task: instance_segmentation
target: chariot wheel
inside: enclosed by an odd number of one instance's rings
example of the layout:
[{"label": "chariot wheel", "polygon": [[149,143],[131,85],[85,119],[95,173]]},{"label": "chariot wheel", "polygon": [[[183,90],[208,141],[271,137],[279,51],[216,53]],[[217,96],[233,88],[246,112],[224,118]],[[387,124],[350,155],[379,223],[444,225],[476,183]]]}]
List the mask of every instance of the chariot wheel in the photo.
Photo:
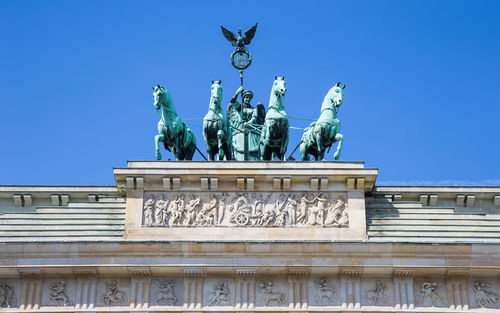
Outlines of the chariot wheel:
[{"label": "chariot wheel", "polygon": [[249,220],[249,216],[247,214],[243,213],[238,213],[235,218],[236,223],[239,225],[243,226],[248,224]]}]

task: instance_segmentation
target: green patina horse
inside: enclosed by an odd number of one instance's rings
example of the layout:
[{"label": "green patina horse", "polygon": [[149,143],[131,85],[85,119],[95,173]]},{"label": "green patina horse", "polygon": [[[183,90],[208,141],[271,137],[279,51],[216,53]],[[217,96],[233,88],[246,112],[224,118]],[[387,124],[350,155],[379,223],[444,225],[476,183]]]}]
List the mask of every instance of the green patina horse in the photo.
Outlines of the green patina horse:
[{"label": "green patina horse", "polygon": [[317,121],[310,124],[304,131],[301,142],[300,149],[301,154],[304,161],[310,160],[310,154],[314,157],[316,161],[320,161],[324,159],[324,155],[327,148],[330,148],[333,143],[339,142],[337,149],[334,155],[335,160],[339,160],[343,139],[343,135],[339,133],[340,129],[340,123],[336,116],[343,101],[343,92],[345,85],[340,87],[340,82],[330,89],[324,98],[321,108],[320,116]]},{"label": "green patina horse", "polygon": [[224,160],[222,159],[231,160],[232,158],[232,141],[231,130],[228,122],[222,113],[221,103],[222,97],[222,90],[221,81],[212,81],[209,109],[203,120],[203,135],[208,155],[209,160],[214,160],[217,153],[218,155],[218,160]]},{"label": "green patina horse", "polygon": [[161,160],[162,156],[159,147],[159,142],[163,142],[165,149],[171,151],[170,147],[172,148],[174,156],[178,160],[192,160],[196,147],[196,140],[191,130],[181,120],[178,116],[170,93],[163,87],[159,85],[153,87],[154,105],[155,109],[160,113],[161,117],[160,121],[158,123],[158,135],[155,136],[155,150],[157,160]]},{"label": "green patina horse", "polygon": [[261,134],[260,143],[261,156],[263,160],[270,160],[276,158],[284,160],[289,138],[289,124],[287,115],[284,109],[284,98],[286,91],[286,85],[284,77],[275,77],[270,96],[269,104]]}]

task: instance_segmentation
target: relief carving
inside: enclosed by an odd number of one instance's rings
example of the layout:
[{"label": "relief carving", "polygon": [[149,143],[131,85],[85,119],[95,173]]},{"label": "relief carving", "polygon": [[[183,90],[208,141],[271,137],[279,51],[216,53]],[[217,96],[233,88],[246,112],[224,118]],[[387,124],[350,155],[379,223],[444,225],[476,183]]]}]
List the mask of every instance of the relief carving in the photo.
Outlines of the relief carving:
[{"label": "relief carving", "polygon": [[64,281],[60,281],[58,282],[54,282],[47,287],[51,290],[49,297],[49,302],[53,303],[59,307],[64,306],[62,307],[70,306],[72,305],[66,293],[65,294],[66,282]]},{"label": "relief carving", "polygon": [[213,291],[211,300],[208,302],[208,306],[215,305],[220,305],[221,303],[225,303],[228,305],[232,305],[229,295],[230,292],[229,287],[230,282],[220,282],[215,286]]},{"label": "relief carving", "polygon": [[368,300],[369,300],[375,305],[385,304],[389,301],[387,293],[388,289],[387,285],[383,282],[378,280],[377,282],[376,280],[375,288],[366,291],[366,295]]},{"label": "relief carving", "polygon": [[438,295],[437,290],[437,283],[433,281],[429,282],[425,282],[423,283],[421,288],[421,292],[423,295],[422,302],[422,306],[444,306],[444,304],[442,298]]},{"label": "relief carving", "polygon": [[156,294],[155,297],[155,301],[157,305],[161,305],[160,301],[161,302],[163,302],[165,306],[166,305],[175,305],[177,299],[174,293],[175,285],[174,281],[161,281],[157,279],[157,280],[154,281],[159,285],[159,290]]},{"label": "relief carving", "polygon": [[492,290],[491,284],[485,282],[477,281],[474,284],[473,288],[475,295],[475,300],[477,304],[483,308],[494,307],[497,305],[499,300],[500,300],[500,296]]},{"label": "relief carving", "polygon": [[226,193],[201,193],[196,196],[192,194],[146,193],[143,209],[143,225],[149,227],[158,226],[169,227],[216,226],[233,227],[237,226],[270,227],[348,227],[348,216],[345,201],[341,199],[329,199],[331,195],[316,194],[274,193],[234,193],[230,195]]},{"label": "relief carving", "polygon": [[322,305],[330,305],[333,303],[336,292],[337,292],[334,286],[329,286],[328,280],[325,278],[320,278],[318,282],[315,282],[316,285],[319,291],[319,295],[318,296],[320,301]]},{"label": "relief carving", "polygon": [[113,279],[113,281],[104,283],[106,284],[106,291],[103,296],[103,301],[106,306],[109,306],[113,304],[121,304],[124,302],[125,298],[126,295],[124,291],[119,290],[117,281]]},{"label": "relief carving", "polygon": [[15,305],[14,302],[14,288],[11,284],[7,283],[0,283],[0,308],[10,308]]},{"label": "relief carving", "polygon": [[276,292],[274,290],[274,284],[272,281],[271,281],[260,283],[260,287],[263,294],[264,294],[265,300],[264,306],[268,306],[270,303],[274,303],[276,307],[277,306],[282,304],[284,300],[285,295],[284,293]]}]

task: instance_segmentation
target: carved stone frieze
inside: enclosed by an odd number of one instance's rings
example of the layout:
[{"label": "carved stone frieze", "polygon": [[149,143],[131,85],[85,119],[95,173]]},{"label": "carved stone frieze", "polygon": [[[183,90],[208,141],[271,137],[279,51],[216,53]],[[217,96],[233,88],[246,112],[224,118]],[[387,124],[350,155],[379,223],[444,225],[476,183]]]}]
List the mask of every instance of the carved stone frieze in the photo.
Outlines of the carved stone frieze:
[{"label": "carved stone frieze", "polygon": [[329,193],[265,193],[261,192],[233,193],[217,193],[199,192],[195,194],[163,192],[147,192],[144,197],[142,226],[147,227],[201,227],[205,226],[220,227],[348,227],[349,221],[345,195]]}]

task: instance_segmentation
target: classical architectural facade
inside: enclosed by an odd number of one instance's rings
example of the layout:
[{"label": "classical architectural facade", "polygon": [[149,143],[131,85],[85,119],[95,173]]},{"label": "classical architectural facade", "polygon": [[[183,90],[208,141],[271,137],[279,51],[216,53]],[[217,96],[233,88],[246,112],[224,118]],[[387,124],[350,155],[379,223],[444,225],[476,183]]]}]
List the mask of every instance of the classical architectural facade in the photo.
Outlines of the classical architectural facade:
[{"label": "classical architectural facade", "polygon": [[360,162],[257,162],[131,161],[126,168],[114,168],[116,186],[0,186],[0,311],[19,312],[500,312],[500,187],[458,187],[376,186],[377,169],[367,168]]}]

